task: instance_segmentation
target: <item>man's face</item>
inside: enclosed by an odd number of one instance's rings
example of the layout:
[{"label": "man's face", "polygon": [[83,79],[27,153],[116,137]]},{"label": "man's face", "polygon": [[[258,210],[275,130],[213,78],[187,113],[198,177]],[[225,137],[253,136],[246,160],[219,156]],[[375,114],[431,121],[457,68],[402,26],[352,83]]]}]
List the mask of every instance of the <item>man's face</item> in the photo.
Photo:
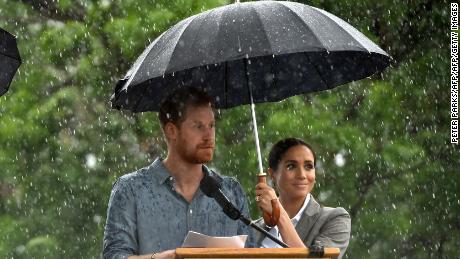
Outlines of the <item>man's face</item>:
[{"label": "man's face", "polygon": [[210,106],[188,106],[186,110],[185,119],[177,129],[177,138],[175,142],[175,148],[179,155],[187,162],[198,164],[206,163],[212,160],[215,144],[215,127],[214,112]]}]

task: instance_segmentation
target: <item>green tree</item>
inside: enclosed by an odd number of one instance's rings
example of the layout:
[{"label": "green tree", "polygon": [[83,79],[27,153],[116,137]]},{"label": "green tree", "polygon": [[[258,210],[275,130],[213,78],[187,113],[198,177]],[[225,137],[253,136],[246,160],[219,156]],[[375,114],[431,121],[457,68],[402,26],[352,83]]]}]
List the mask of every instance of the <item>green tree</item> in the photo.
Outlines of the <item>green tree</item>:
[{"label": "green tree", "polygon": [[[97,0],[14,1],[0,0],[0,27],[18,35],[20,51],[24,62],[8,93],[0,99],[0,236],[0,258],[52,258],[56,257],[85,258],[99,257],[108,199],[112,184],[117,177],[146,165],[156,156],[163,155],[165,147],[155,113],[136,114],[111,110],[108,101],[117,80],[124,75],[136,58],[155,37],[183,18],[229,2],[216,0],[179,1],[119,0],[115,1]],[[324,9],[346,20],[381,46],[394,58],[392,65],[383,74],[329,91],[290,98],[279,103],[257,105],[257,112],[262,149],[265,157],[272,144],[283,137],[292,136],[304,138],[314,146],[318,155],[317,183],[313,193],[325,206],[343,206],[352,215],[352,238],[347,254],[348,258],[382,258],[397,257],[420,258],[455,258],[459,244],[460,190],[455,172],[459,167],[458,146],[450,144],[449,81],[449,3],[441,1],[359,1],[355,3],[340,1],[309,1],[304,3]],[[257,167],[249,108],[245,106],[219,112],[217,124],[217,148],[212,167],[223,174],[236,176],[245,188],[251,202],[254,197],[253,189]],[[252,218],[257,218],[259,213],[252,202]]]}]

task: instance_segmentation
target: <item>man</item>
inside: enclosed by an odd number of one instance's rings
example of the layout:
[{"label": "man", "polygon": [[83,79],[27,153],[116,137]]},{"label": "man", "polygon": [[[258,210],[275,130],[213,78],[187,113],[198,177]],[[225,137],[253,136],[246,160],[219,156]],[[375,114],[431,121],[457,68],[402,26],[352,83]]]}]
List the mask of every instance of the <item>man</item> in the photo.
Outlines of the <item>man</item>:
[{"label": "man", "polygon": [[[215,144],[215,123],[212,99],[204,93],[193,88],[183,88],[176,91],[166,98],[160,106],[159,118],[167,144],[167,155],[166,159],[158,158],[149,166],[121,177],[114,184],[109,202],[106,225],[104,233],[103,258],[150,258],[161,259],[174,258],[175,254],[174,249],[180,247],[186,235],[190,230],[213,236],[230,236],[242,234],[250,234],[250,230],[241,222],[232,220],[225,215],[217,203],[212,199],[204,195],[199,188],[199,184],[205,173],[213,175],[221,182],[223,191],[228,197],[245,215],[249,215],[247,202],[240,184],[233,178],[219,176],[202,165],[212,160]],[[247,245],[252,247],[252,237],[250,236]]]}]

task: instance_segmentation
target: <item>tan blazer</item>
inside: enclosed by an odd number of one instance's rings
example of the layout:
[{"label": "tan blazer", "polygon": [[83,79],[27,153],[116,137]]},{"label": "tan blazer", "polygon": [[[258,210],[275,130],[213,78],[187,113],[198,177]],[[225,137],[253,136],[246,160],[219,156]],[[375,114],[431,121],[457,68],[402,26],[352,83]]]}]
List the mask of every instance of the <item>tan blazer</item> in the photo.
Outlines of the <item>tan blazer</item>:
[{"label": "tan blazer", "polygon": [[[326,207],[322,207],[312,196],[296,227],[296,230],[299,236],[307,247],[311,246],[316,242],[318,242],[325,247],[336,247],[340,249],[339,259],[343,256],[349,243],[351,228],[351,220],[347,211],[340,207],[336,208]],[[256,238],[256,247],[260,247],[265,236],[258,232],[255,234]],[[256,224],[268,230],[270,228],[265,225],[262,218],[256,221]]]}]

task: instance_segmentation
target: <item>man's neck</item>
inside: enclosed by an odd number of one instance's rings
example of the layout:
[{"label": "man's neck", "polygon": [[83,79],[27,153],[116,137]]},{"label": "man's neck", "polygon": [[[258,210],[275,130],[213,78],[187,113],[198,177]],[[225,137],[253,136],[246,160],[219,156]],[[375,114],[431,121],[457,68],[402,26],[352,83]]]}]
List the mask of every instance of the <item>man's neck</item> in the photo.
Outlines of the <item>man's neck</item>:
[{"label": "man's neck", "polygon": [[164,165],[169,172],[175,179],[175,187],[176,191],[182,195],[187,201],[191,202],[195,193],[199,186],[200,182],[203,177],[202,164],[189,163],[185,161],[179,157],[169,154],[163,162]]}]

